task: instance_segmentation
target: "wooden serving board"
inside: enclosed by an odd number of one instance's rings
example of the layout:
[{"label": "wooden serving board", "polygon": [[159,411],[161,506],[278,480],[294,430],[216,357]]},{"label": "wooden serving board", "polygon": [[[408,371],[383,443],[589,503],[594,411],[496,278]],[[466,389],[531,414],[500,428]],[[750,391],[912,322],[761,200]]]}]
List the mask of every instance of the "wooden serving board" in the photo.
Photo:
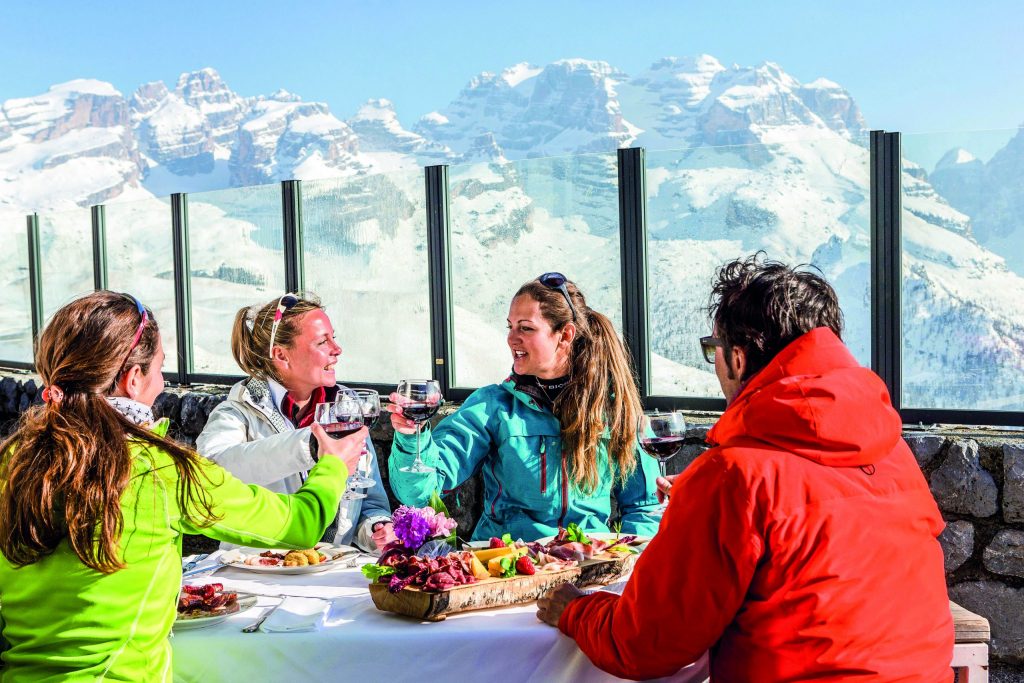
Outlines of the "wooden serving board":
[{"label": "wooden serving board", "polygon": [[584,562],[579,566],[555,572],[539,572],[533,575],[518,575],[511,578],[490,578],[438,592],[428,592],[412,586],[394,594],[389,592],[386,584],[373,582],[369,588],[375,606],[380,610],[429,621],[442,621],[450,614],[532,602],[543,596],[550,589],[565,582],[571,582],[579,586],[608,584],[629,573],[638,556],[631,554],[606,554]]}]

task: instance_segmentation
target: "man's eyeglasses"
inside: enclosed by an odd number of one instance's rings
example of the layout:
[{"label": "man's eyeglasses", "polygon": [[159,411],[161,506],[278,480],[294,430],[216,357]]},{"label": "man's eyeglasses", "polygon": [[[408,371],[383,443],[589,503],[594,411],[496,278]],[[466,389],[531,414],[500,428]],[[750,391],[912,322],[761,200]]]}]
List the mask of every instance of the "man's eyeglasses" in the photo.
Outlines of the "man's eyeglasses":
[{"label": "man's eyeglasses", "polygon": [[699,341],[705,361],[712,364],[715,362],[715,351],[716,347],[724,347],[724,341],[714,336],[703,336]]},{"label": "man's eyeglasses", "polygon": [[268,358],[273,360],[273,356],[272,352],[277,331],[285,312],[296,305],[299,299],[293,294],[284,294],[279,300],[274,316],[268,348]]},{"label": "man's eyeglasses", "polygon": [[560,291],[564,297],[571,311],[574,323],[577,322],[577,313],[565,284],[568,280],[563,274],[556,272],[547,272],[538,277],[537,280],[550,289],[556,289]]}]

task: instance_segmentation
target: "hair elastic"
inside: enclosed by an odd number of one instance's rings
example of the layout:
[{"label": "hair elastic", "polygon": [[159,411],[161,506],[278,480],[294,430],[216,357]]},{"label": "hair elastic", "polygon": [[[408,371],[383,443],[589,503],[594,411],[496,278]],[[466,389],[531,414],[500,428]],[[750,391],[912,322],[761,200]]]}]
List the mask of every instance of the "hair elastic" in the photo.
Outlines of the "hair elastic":
[{"label": "hair elastic", "polygon": [[54,384],[52,384],[43,388],[41,395],[43,401],[47,403],[51,403],[54,405],[59,405],[64,398],[64,394],[60,387]]}]

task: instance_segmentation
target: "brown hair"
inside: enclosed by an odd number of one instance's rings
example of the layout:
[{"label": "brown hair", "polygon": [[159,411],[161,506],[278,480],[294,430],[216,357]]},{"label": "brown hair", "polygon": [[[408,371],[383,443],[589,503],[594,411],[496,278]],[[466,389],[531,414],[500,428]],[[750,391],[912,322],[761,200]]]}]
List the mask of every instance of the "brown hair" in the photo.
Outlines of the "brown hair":
[{"label": "brown hair", "polygon": [[64,396],[24,412],[13,434],[0,444],[0,551],[13,566],[26,566],[52,553],[65,538],[79,559],[91,568],[108,574],[124,567],[118,548],[123,526],[121,499],[132,475],[131,441],[167,452],[179,472],[178,500],[181,511],[197,526],[207,526],[215,517],[200,481],[199,455],[128,420],[106,401],[121,375],[137,365],[149,373],[159,341],[159,331],[151,311],[136,348],[130,349],[141,318],[135,301],[127,295],[101,290],[78,299],[59,309],[41,334],[34,362],[46,386],[58,387]]},{"label": "brown hair", "polygon": [[[578,489],[585,492],[593,492],[598,485],[597,445],[605,428],[611,430],[609,456],[621,481],[625,481],[636,467],[636,436],[637,422],[642,410],[638,389],[628,353],[608,317],[588,307],[583,295],[573,282],[566,280],[565,285],[576,310],[576,334],[570,350],[571,379],[554,403],[553,411],[560,421],[563,446],[562,451],[570,466],[571,479]],[[539,303],[542,315],[556,333],[573,320],[573,314],[560,290],[549,288],[536,279],[521,285],[515,296],[526,295]]]},{"label": "brown hair", "polygon": [[835,291],[822,276],[802,269],[810,266],[789,267],[783,263],[767,259],[765,252],[760,251],[749,257],[728,262],[719,269],[707,309],[717,334],[722,340],[726,351],[733,347],[743,348],[748,360],[743,381],[763,369],[777,354],[798,337],[818,327],[829,327],[838,337],[842,338],[843,316]]},{"label": "brown hair", "polygon": [[[270,356],[270,340],[274,318],[280,299],[275,299],[261,306],[257,305],[240,308],[236,314],[231,335],[231,350],[237,364],[248,375],[262,379],[281,380]],[[301,333],[300,318],[307,313],[322,309],[321,300],[313,293],[301,293],[296,295],[297,303],[284,312],[273,343],[290,349],[295,339]]]}]

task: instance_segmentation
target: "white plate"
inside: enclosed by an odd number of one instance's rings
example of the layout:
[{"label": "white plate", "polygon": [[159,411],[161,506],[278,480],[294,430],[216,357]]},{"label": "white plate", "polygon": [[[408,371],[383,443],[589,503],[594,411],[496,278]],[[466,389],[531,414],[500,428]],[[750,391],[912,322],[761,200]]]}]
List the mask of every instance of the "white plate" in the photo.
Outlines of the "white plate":
[{"label": "white plate", "polygon": [[174,630],[179,631],[202,628],[214,625],[222,622],[233,614],[238,614],[247,610],[256,605],[258,596],[241,593],[237,593],[237,600],[240,609],[229,613],[188,618],[176,618],[173,627]]},{"label": "white plate", "polygon": [[[269,565],[246,565],[243,560],[226,563],[226,566],[236,569],[255,572],[282,575],[292,575],[318,573],[326,571],[333,568],[350,566],[357,558],[361,551],[351,546],[321,546],[316,549],[326,556],[336,555],[335,558],[313,565],[297,566]],[[267,550],[253,549],[242,549],[243,554],[247,557],[257,555]],[[290,551],[286,549],[271,549],[272,552],[285,554]]]},{"label": "white plate", "polygon": [[[593,538],[599,540],[606,541],[610,543],[614,541],[616,536],[621,537],[631,535],[629,534],[617,534],[610,532],[584,532],[589,538]],[[638,536],[630,543],[630,547],[637,547],[648,543],[652,538],[644,536]],[[537,540],[538,543],[545,545],[555,539],[555,536],[548,536]]]},{"label": "white plate", "polygon": [[463,544],[463,549],[488,549],[490,546],[490,540],[484,540],[482,541],[473,541],[467,542]]}]

